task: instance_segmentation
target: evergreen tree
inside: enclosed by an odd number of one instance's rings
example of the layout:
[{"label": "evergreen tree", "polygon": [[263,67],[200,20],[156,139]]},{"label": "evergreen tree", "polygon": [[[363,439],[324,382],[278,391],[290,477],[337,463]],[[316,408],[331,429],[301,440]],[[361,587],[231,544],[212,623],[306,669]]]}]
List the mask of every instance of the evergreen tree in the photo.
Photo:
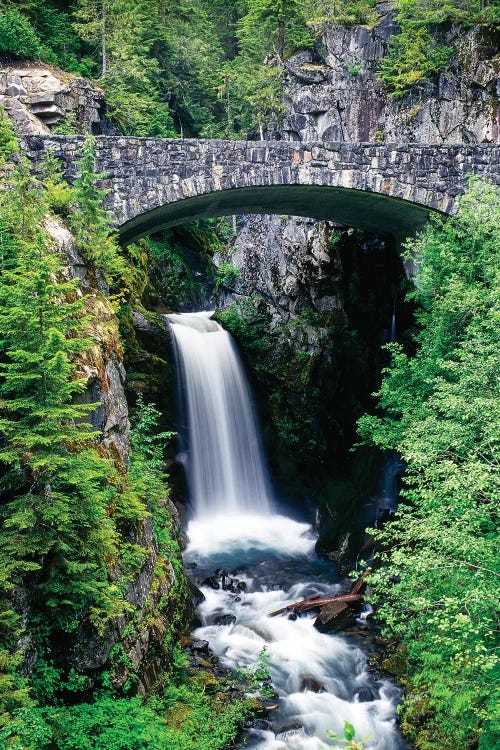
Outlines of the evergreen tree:
[{"label": "evergreen tree", "polygon": [[[44,745],[46,727],[40,715],[35,713],[26,681],[15,672],[23,657],[23,635],[28,631],[39,652],[37,669],[57,673],[50,665],[50,650],[46,637],[61,631],[73,631],[84,618],[100,632],[127,609],[122,586],[111,579],[110,569],[121,570],[126,582],[127,571],[121,560],[122,546],[132,557],[134,544],[123,545],[123,534],[144,517],[145,506],[135,493],[125,491],[124,481],[88,421],[89,413],[97,404],[79,403],[77,397],[85,390],[85,381],[78,374],[78,359],[93,344],[93,323],[87,297],[80,292],[77,279],[67,280],[62,257],[51,249],[51,239],[44,228],[49,205],[44,185],[32,178],[23,159],[15,166],[3,164],[5,178],[0,193],[0,507],[0,641],[0,740],[8,746],[37,750]],[[4,123],[0,129],[0,153],[5,153],[13,135]],[[39,681],[48,696],[55,688],[53,679]],[[24,621],[20,619],[17,603],[23,597]]]},{"label": "evergreen tree", "polygon": [[286,50],[290,53],[294,48],[303,44],[307,38],[306,22],[308,17],[308,4],[302,0],[247,0],[246,6],[247,10],[240,22],[240,39],[245,50],[262,57],[269,53],[277,55],[279,60],[283,60]]},{"label": "evergreen tree", "polygon": [[75,27],[83,39],[95,46],[101,69],[101,77],[106,87],[109,112],[117,121],[124,133],[145,136],[149,135],[164,137],[174,135],[172,119],[166,102],[161,96],[160,70],[153,48],[162,26],[153,26],[157,10],[164,3],[156,3],[152,5],[144,0],[78,0],[78,5],[74,15],[77,20]]},{"label": "evergreen tree", "polygon": [[73,187],[71,198],[74,207],[69,218],[69,223],[79,247],[86,259],[100,272],[104,275],[105,280],[109,283],[119,279],[125,272],[125,263],[119,252],[116,237],[111,228],[109,217],[102,205],[106,191],[99,189],[95,183],[104,176],[94,173],[95,157],[95,138],[87,137],[83,145],[78,174]]},{"label": "evergreen tree", "polygon": [[21,58],[39,58],[41,51],[41,42],[35,31],[26,17],[15,8],[0,8],[0,54],[9,54]]},{"label": "evergreen tree", "polygon": [[500,446],[500,340],[498,322],[500,318],[500,190],[474,180],[453,219],[435,219],[421,236],[407,245],[420,267],[414,296],[421,305],[416,355],[408,358],[399,345],[391,345],[392,360],[378,396],[382,415],[364,417],[359,424],[363,437],[384,449],[399,452],[407,465],[403,498],[396,520],[374,534],[381,544],[380,567],[373,580],[388,634],[401,637],[408,659],[407,696],[404,707],[404,722],[410,738],[419,747],[438,746],[444,750],[475,746],[489,750],[500,740],[498,691],[500,668],[497,648],[498,618],[498,504],[500,500],[498,453]]},{"label": "evergreen tree", "polygon": [[[117,557],[118,534],[108,509],[116,494],[113,464],[96,450],[94,435],[85,419],[96,405],[74,403],[74,396],[84,390],[85,382],[77,376],[76,357],[90,345],[90,322],[85,313],[85,298],[78,295],[77,280],[65,281],[62,276],[63,258],[48,249],[48,238],[43,229],[44,201],[39,189],[32,185],[23,193],[24,213],[21,226],[9,224],[16,212],[4,212],[3,240],[9,239],[9,265],[5,264],[0,277],[0,388],[1,402],[0,430],[3,440],[0,456],[3,473],[1,484],[4,500],[0,512],[4,524],[0,533],[2,583],[6,588],[22,585],[24,573],[39,572],[37,590],[61,626],[69,628],[77,612],[92,608],[94,622],[102,624],[124,608],[108,579],[104,561]],[[12,176],[14,194],[26,181],[22,172]],[[13,196],[1,195],[2,208]]]}]

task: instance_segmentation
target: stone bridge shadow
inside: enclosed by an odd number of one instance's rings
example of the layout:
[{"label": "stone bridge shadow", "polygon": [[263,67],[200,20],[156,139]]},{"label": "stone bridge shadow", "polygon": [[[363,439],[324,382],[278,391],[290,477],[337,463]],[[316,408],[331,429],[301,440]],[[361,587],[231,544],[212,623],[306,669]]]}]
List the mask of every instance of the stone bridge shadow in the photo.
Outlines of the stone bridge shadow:
[{"label": "stone bridge shadow", "polygon": [[407,201],[354,189],[316,186],[277,185],[229,189],[188,198],[160,206],[139,215],[119,226],[120,241],[125,244],[156,231],[198,219],[237,214],[279,214],[331,220],[345,225],[382,234],[393,234],[399,241],[423,227],[429,216],[430,210]]}]

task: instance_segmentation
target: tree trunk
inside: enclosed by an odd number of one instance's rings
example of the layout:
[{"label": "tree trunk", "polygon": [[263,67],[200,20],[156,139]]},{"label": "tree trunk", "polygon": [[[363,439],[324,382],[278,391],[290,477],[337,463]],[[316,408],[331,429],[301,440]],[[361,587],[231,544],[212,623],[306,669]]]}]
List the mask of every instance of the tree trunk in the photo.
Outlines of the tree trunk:
[{"label": "tree trunk", "polygon": [[102,57],[102,76],[103,80],[106,77],[108,70],[107,47],[106,42],[106,36],[107,28],[106,24],[107,18],[107,11],[106,4],[107,0],[102,0],[101,17],[101,35]]},{"label": "tree trunk", "polygon": [[281,62],[284,56],[285,40],[285,19],[280,19],[278,26],[278,54]]}]

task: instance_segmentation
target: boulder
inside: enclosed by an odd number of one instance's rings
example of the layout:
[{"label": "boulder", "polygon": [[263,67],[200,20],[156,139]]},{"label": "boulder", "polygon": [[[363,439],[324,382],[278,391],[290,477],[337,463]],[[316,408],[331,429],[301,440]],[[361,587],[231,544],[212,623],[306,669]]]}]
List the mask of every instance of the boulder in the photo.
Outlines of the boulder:
[{"label": "boulder", "polygon": [[354,622],[354,613],[347,603],[343,602],[332,602],[321,609],[314,623],[314,627],[321,633],[326,633],[350,627]]},{"label": "boulder", "polygon": [[221,626],[227,626],[232,625],[236,623],[236,616],[229,614],[225,614],[223,615],[219,615],[214,618],[213,624]]}]

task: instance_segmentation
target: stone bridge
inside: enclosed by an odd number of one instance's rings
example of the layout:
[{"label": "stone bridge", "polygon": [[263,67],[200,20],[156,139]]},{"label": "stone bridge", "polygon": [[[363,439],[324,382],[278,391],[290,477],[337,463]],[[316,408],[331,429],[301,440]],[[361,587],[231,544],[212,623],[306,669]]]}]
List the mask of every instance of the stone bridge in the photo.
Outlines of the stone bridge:
[{"label": "stone bridge", "polygon": [[[453,213],[456,196],[465,191],[468,175],[478,175],[500,186],[500,145],[407,145],[385,144],[311,143],[277,141],[169,140],[115,136],[96,137],[96,172],[104,174],[99,185],[109,191],[105,200],[124,245],[157,230],[200,218],[236,214],[267,213],[297,215],[329,220],[380,233],[390,233],[400,240],[424,225],[431,211]],[[83,136],[30,136],[23,142],[26,153],[37,165],[45,152],[50,149],[61,159],[68,180],[75,177]]]}]

